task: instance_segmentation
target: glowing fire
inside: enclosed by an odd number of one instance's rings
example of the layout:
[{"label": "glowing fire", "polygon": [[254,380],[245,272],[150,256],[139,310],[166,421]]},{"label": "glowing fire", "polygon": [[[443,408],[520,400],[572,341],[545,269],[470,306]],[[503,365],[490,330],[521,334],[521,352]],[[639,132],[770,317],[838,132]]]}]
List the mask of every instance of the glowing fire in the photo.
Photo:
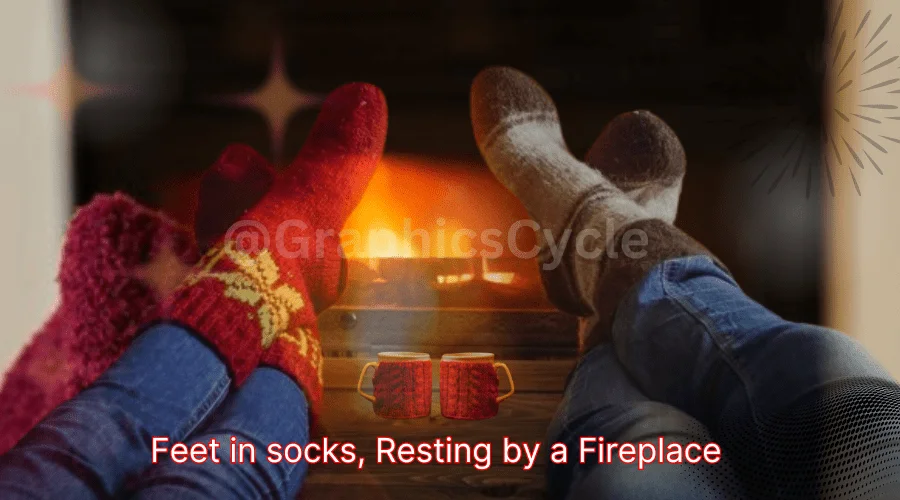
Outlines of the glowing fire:
[{"label": "glowing fire", "polygon": [[371,258],[383,258],[396,257],[409,258],[418,257],[418,252],[414,251],[411,240],[400,238],[394,231],[385,228],[371,229],[366,236],[365,257]]},{"label": "glowing fire", "polygon": [[500,284],[510,284],[514,281],[515,273],[511,272],[482,272],[482,279],[488,282]]},{"label": "glowing fire", "polygon": [[[523,276],[508,268],[491,268],[492,258],[510,258],[510,229],[513,224],[527,218],[527,214],[519,202],[499,184],[485,167],[474,164],[459,164],[430,160],[426,158],[387,156],[378,168],[360,204],[347,221],[341,234],[344,253],[349,258],[360,262],[370,271],[360,274],[367,283],[387,283],[416,276],[438,288],[451,288],[475,282],[483,282],[506,286],[516,283]],[[534,244],[534,232],[523,231],[516,234],[514,241],[519,248],[531,248]],[[394,259],[423,259],[420,266],[411,262],[406,265],[388,261]],[[485,237],[489,232],[493,235],[490,242]]]},{"label": "glowing fire", "polygon": [[[380,258],[450,257],[455,258],[466,258],[475,256],[471,239],[457,232],[461,230],[457,223],[452,225],[439,221],[439,227],[431,230],[417,229],[413,231],[398,232],[384,227],[376,227],[365,231],[344,229],[342,242],[345,253],[349,258],[365,259]],[[452,237],[447,235],[457,234],[462,236]]]},{"label": "glowing fire", "polygon": [[528,217],[519,202],[494,179],[487,169],[478,165],[441,162],[415,157],[386,156],[377,170],[362,200],[345,225],[342,235],[344,254],[353,259],[405,258],[428,257],[473,258],[484,248],[482,232],[488,229],[498,230],[501,236],[494,237],[503,243],[507,240],[504,231],[517,221]]},{"label": "glowing fire", "polygon": [[437,283],[442,284],[453,284],[464,283],[472,281],[474,275],[471,273],[464,273],[466,274],[454,275],[438,275],[436,278]]}]

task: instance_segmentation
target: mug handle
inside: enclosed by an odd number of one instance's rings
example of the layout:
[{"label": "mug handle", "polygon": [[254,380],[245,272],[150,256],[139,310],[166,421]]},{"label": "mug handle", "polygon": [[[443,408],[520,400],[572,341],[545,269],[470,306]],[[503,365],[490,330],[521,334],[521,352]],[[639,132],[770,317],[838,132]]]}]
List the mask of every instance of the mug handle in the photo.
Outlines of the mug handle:
[{"label": "mug handle", "polygon": [[365,376],[365,375],[369,368],[377,368],[379,362],[369,362],[363,367],[361,372],[359,378],[357,386],[357,390],[360,395],[366,399],[374,403],[376,400],[375,396],[366,393],[362,390],[362,386]]},{"label": "mug handle", "polygon": [[501,368],[505,371],[509,381],[510,385],[510,389],[508,393],[502,396],[497,397],[496,401],[499,403],[507,399],[512,396],[515,392],[515,385],[510,371],[508,367],[505,363],[495,363],[494,366],[495,370]]}]

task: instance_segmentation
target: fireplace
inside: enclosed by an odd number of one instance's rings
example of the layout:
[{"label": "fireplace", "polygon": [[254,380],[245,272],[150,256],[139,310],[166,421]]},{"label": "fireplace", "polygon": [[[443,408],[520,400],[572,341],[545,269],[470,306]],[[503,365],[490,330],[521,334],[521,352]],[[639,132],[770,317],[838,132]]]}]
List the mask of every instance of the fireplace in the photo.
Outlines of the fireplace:
[{"label": "fireplace", "polygon": [[326,350],[341,355],[365,355],[387,350],[409,350],[434,354],[464,351],[492,351],[504,357],[574,355],[574,319],[555,310],[544,293],[536,259],[535,230],[521,204],[478,163],[435,159],[416,155],[386,155],[361,202],[341,232],[343,248],[348,261],[348,287],[338,303],[320,318]]}]

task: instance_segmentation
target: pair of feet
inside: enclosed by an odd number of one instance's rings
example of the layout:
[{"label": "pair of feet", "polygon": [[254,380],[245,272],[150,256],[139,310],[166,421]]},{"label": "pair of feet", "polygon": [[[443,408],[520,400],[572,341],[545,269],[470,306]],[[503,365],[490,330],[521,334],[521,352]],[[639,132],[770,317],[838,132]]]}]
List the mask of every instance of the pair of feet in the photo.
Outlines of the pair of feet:
[{"label": "pair of feet", "polygon": [[[75,213],[67,228],[58,277],[60,288],[60,304],[45,324],[34,334],[6,374],[0,394],[0,455],[10,448],[49,412],[90,384],[119,357],[142,327],[155,320],[176,320],[193,327],[196,322],[184,317],[185,278],[207,283],[197,277],[226,239],[236,243],[242,252],[241,229],[260,227],[268,220],[287,221],[289,230],[305,223],[310,231],[342,226],[344,218],[358,202],[381,155],[386,133],[387,109],[381,92],[371,85],[353,84],[336,89],[326,100],[315,127],[301,152],[286,170],[276,173],[264,158],[247,146],[229,146],[202,177],[194,228],[187,228],[121,194],[99,195]],[[315,313],[331,305],[341,290],[343,272],[336,237],[324,237],[322,251],[281,267],[302,298],[303,312],[294,314],[311,324],[293,330],[286,340],[265,339],[265,360],[262,352],[264,341],[258,336],[244,348],[213,344],[228,351],[219,353],[227,359],[242,357],[240,370],[231,370],[238,379],[262,361],[289,371],[294,380],[303,379],[311,404],[321,395],[321,353],[314,323]],[[258,267],[244,292],[254,293],[255,284],[265,286],[274,277]],[[252,335],[229,322],[217,328],[221,338]],[[270,240],[277,236],[277,227],[268,227]],[[290,243],[297,235],[289,232],[282,236]],[[262,309],[259,304],[249,312],[255,315]],[[219,298],[230,291],[219,288]],[[198,335],[211,335],[205,327]]]},{"label": "pair of feet", "polygon": [[[497,178],[516,195],[543,230],[542,250],[538,257],[547,294],[559,308],[583,318],[579,339],[582,352],[608,340],[615,311],[623,296],[647,274],[651,267],[665,259],[691,255],[710,255],[706,249],[673,226],[686,167],[685,152],[675,133],[659,118],[645,110],[619,115],[606,126],[582,162],[573,156],[565,145],[555,103],[535,80],[512,68],[489,68],[476,77],[471,90],[471,110],[474,135],[484,159]],[[550,248],[564,240],[575,243],[562,244],[562,255],[551,255]]]},{"label": "pair of feet", "polygon": [[[77,213],[69,227],[60,271],[61,301],[59,309],[31,342],[9,373],[0,398],[1,453],[53,408],[91,382],[119,356],[144,323],[159,318],[178,320],[206,338],[221,354],[239,382],[260,362],[282,368],[306,390],[314,406],[321,393],[321,354],[314,315],[336,299],[342,285],[342,270],[336,234],[361,197],[383,150],[388,112],[382,94],[373,86],[354,84],[337,89],[327,100],[306,145],[285,172],[277,176],[263,158],[245,146],[230,147],[203,178],[195,235],[122,195],[100,196]],[[675,217],[685,166],[684,152],[675,134],[657,116],[641,111],[620,115],[606,127],[582,163],[567,151],[553,101],[534,80],[510,68],[489,68],[476,77],[471,91],[474,136],[492,172],[520,199],[539,224],[559,236],[565,229],[592,226],[606,248],[617,236],[596,218],[614,218],[622,227],[653,219],[667,230]],[[576,255],[560,268],[544,272],[550,298],[562,308],[600,323],[604,313],[595,307],[596,288],[606,280],[610,293],[620,293],[654,258],[627,263],[623,272],[602,256],[586,263]],[[319,252],[299,258],[286,258],[273,248],[247,249],[230,229],[249,223],[275,238],[284,221],[297,221],[311,233],[316,229],[326,233]],[[598,267],[587,285],[579,276],[585,264]],[[210,252],[198,263],[199,249]]]}]

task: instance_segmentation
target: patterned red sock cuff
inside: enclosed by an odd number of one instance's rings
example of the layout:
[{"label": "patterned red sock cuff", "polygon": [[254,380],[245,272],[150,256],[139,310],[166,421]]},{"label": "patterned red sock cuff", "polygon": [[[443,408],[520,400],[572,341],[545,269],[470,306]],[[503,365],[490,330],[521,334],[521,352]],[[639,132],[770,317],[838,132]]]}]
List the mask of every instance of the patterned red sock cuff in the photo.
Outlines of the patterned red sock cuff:
[{"label": "patterned red sock cuff", "polygon": [[257,311],[252,305],[235,298],[229,297],[227,285],[213,278],[204,278],[189,286],[183,287],[172,295],[166,318],[187,327],[213,347],[223,360],[231,373],[235,385],[241,385],[258,364],[262,348],[258,333],[259,327],[256,317]]},{"label": "patterned red sock cuff", "polygon": [[217,350],[233,374],[236,384],[241,384],[256,366],[264,349],[269,348],[280,333],[294,331],[298,325],[314,324],[315,318],[302,280],[288,272],[283,276],[278,264],[269,251],[248,252],[238,249],[234,241],[225,241],[209,251],[193,269],[179,290],[174,293],[167,309],[167,318],[188,326]]}]

